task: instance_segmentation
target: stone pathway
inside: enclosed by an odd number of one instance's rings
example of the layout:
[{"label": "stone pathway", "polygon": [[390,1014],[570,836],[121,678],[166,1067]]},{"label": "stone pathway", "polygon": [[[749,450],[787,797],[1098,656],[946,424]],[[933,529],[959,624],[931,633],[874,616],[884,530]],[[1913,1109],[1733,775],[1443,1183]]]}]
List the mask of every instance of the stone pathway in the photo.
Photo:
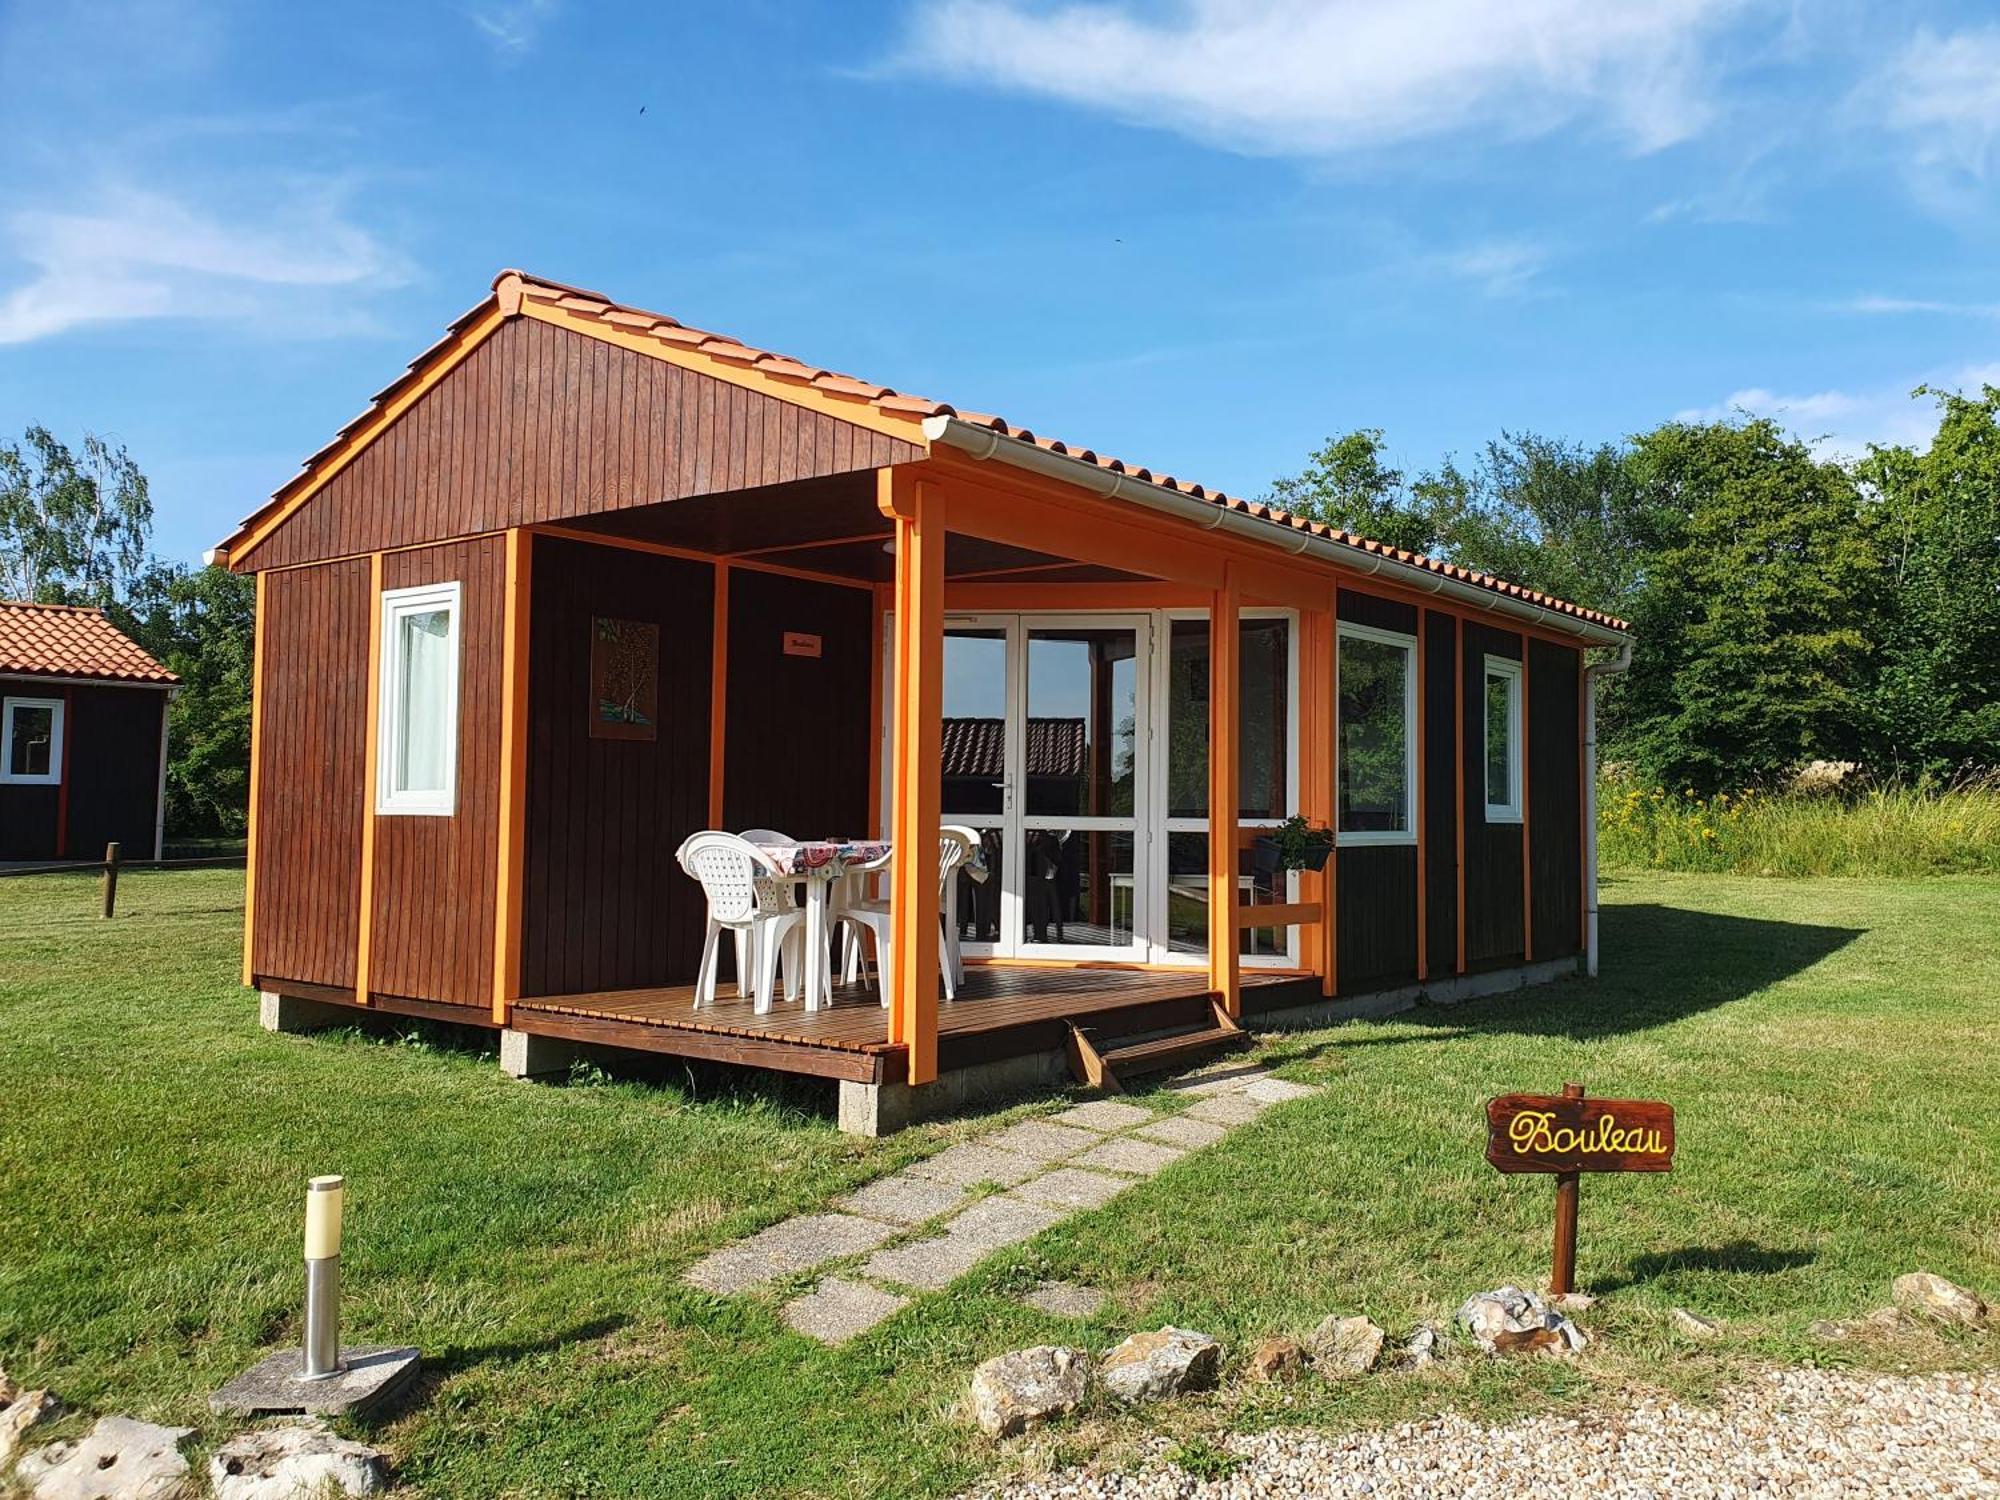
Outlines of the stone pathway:
[{"label": "stone pathway", "polygon": [[[1238,1062],[1149,1096],[1154,1107],[1119,1099],[1092,1100],[1046,1118],[1024,1121],[951,1148],[836,1200],[835,1211],[797,1216],[709,1254],[684,1276],[691,1285],[720,1296],[754,1293],[774,1282],[811,1272],[821,1277],[811,1289],[787,1302],[782,1314],[789,1327],[829,1344],[844,1343],[907,1306],[913,1294],[942,1289],[1003,1248],[1026,1241],[1079,1211],[1096,1208],[1190,1153],[1214,1144],[1276,1104],[1318,1092]],[[1023,1300],[1061,1316],[1088,1317],[1102,1300],[1101,1292],[1046,1282]]]}]

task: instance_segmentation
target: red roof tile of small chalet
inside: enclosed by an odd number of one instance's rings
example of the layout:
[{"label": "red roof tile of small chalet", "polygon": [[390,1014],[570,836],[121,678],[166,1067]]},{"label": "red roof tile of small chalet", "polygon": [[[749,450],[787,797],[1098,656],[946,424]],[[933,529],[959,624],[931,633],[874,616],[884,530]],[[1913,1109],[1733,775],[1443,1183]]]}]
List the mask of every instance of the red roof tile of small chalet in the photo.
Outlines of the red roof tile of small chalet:
[{"label": "red roof tile of small chalet", "polygon": [[333,441],[306,460],[302,473],[275,494],[271,503],[246,520],[223,550],[240,545],[249,531],[313,473],[315,465],[337,452],[351,435],[422,374],[455,335],[498,302],[505,311],[527,300],[739,368],[750,368],[776,381],[812,388],[829,396],[862,402],[884,415],[909,421],[912,441],[922,443],[921,422],[930,417],[947,417],[1189,497],[1298,530],[1366,556],[1384,558],[1617,632],[1629,629],[1623,620],[1482,572],[1392,546],[1292,514],[1277,507],[1231,495],[1043,435],[994,415],[907,393],[746,344],[730,336],[691,328],[671,317],[621,304],[596,292],[507,269],[494,279],[495,296],[453,321],[448,336],[419,356],[402,376],[374,396],[370,407],[343,427]]},{"label": "red roof tile of small chalet", "polygon": [[171,686],[180,680],[114,626],[101,609],[90,607],[0,601],[0,675],[78,679]]}]

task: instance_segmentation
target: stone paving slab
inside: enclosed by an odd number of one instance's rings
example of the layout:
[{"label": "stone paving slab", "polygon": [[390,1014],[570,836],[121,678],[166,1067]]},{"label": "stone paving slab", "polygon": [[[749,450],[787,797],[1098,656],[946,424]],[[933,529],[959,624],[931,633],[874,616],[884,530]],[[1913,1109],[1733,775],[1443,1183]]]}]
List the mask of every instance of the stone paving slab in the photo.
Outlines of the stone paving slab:
[{"label": "stone paving slab", "polygon": [[1082,1319],[1094,1316],[1102,1307],[1107,1299],[1105,1293],[1095,1288],[1059,1281],[1045,1281],[1038,1284],[1023,1296],[1022,1300],[1026,1305],[1054,1316]]},{"label": "stone paving slab", "polygon": [[742,1242],[715,1252],[694,1264],[684,1278],[703,1290],[726,1295],[744,1291],[762,1282],[817,1266],[827,1261],[868,1251],[898,1232],[896,1226],[847,1214],[824,1213],[796,1217],[772,1226]]},{"label": "stone paving slab", "polygon": [[1062,1160],[1097,1145],[1100,1137],[1095,1133],[1041,1120],[1029,1120],[1013,1126],[986,1140],[985,1144],[997,1149],[1031,1157],[1046,1162]]},{"label": "stone paving slab", "polygon": [[792,1329],[832,1345],[844,1343],[881,1322],[908,1304],[910,1299],[869,1285],[840,1278],[829,1278],[809,1293],[786,1304],[781,1316]]},{"label": "stone paving slab", "polygon": [[1231,1126],[1247,1123],[1257,1118],[1273,1102],[1252,1097],[1243,1089],[1204,1098],[1185,1112],[1188,1117]]},{"label": "stone paving slab", "polygon": [[907,1226],[919,1224],[960,1207],[967,1195],[966,1187],[902,1173],[867,1184],[837,1202],[839,1207],[867,1218]]},{"label": "stone paving slab", "polygon": [[945,1225],[946,1235],[964,1243],[981,1246],[990,1251],[1027,1240],[1061,1220],[1066,1214],[1019,1198],[1010,1193],[987,1198],[976,1203]]},{"label": "stone paving slab", "polygon": [[1274,1077],[1268,1077],[1251,1082],[1241,1089],[1242,1093],[1252,1098],[1271,1103],[1284,1102],[1317,1094],[1318,1088]]},{"label": "stone paving slab", "polygon": [[1228,1127],[1211,1121],[1190,1118],[1186,1114],[1167,1117],[1136,1131],[1134,1136],[1191,1149],[1197,1149],[1217,1142],[1228,1134]]},{"label": "stone paving slab", "polygon": [[995,1247],[974,1240],[946,1235],[917,1241],[875,1253],[862,1267],[862,1273],[874,1279],[925,1290],[940,1289],[966,1273],[990,1254]]},{"label": "stone paving slab", "polygon": [[1007,1196],[1070,1211],[1094,1208],[1106,1202],[1132,1184],[1130,1179],[1069,1167],[1062,1167],[1022,1184]]},{"label": "stone paving slab", "polygon": [[953,1146],[935,1156],[916,1163],[906,1169],[908,1174],[947,1184],[968,1187],[983,1182],[991,1182],[1004,1187],[1012,1186],[1043,1170],[1039,1160],[1011,1151],[1001,1150],[982,1142],[969,1142]]},{"label": "stone paving slab", "polygon": [[1127,1102],[1110,1099],[1101,1099],[1083,1103],[1052,1117],[1054,1123],[1105,1132],[1118,1131],[1156,1118],[1152,1111]]},{"label": "stone paving slab", "polygon": [[1124,1137],[1110,1140],[1076,1158],[1072,1165],[1145,1177],[1150,1177],[1186,1154],[1185,1150],[1174,1146]]},{"label": "stone paving slab", "polygon": [[1171,1091],[1201,1096],[1207,1096],[1235,1091],[1249,1084],[1271,1076],[1267,1068],[1257,1064],[1235,1064],[1216,1072],[1196,1075],[1169,1083],[1165,1087]]}]

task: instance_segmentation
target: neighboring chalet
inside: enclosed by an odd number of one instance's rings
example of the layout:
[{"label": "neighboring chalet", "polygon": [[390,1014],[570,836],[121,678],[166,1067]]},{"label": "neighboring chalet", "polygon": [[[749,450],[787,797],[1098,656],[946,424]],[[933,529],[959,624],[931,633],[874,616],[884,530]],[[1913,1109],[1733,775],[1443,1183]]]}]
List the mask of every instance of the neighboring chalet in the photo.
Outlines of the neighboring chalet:
[{"label": "neighboring chalet", "polygon": [[119,842],[126,858],[161,858],[169,701],[179,681],[94,608],[0,601],[0,860],[36,862],[102,858],[108,842]]},{"label": "neighboring chalet", "polygon": [[[600,296],[511,271],[215,554],[259,582],[249,905],[243,975],[275,1027],[325,1022],[351,1006],[499,1028],[510,1069],[542,1072],[581,1042],[837,1078],[847,1126],[880,1129],[933,1100],[1051,1076],[1065,1055],[1176,1029],[1207,1037],[1265,1011],[1394,992],[1473,993],[1573,972],[1594,952],[1591,677],[1625,661],[1623,622],[1509,583],[1359,538],[966,411],[757,349]],[[892,840],[893,994],[842,986],[829,1009],[690,1004],[707,908],[674,851],[703,827]],[[976,829],[989,878],[959,908],[969,970],[952,1003],[939,998],[939,824]],[[1339,831],[1324,872],[1278,870],[1261,835],[1294,812]],[[597,654],[616,647],[616,693]]]}]

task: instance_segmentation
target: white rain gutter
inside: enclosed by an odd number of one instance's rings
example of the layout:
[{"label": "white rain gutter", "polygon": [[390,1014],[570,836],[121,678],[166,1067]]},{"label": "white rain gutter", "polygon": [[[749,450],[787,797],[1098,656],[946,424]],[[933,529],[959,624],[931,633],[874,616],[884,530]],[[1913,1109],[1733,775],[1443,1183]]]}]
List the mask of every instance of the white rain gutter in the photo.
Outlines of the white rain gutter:
[{"label": "white rain gutter", "polygon": [[1439,595],[1599,645],[1624,645],[1628,639],[1623,633],[1378,554],[1367,553],[1289,525],[1236,510],[1109,469],[1088,460],[1058,453],[957,418],[945,416],[924,419],[925,438],[958,449],[976,460],[995,460],[1073,485],[1099,496],[1126,501],[1211,530],[1224,530],[1292,556],[1308,556],[1362,576],[1378,575],[1424,592]]},{"label": "white rain gutter", "polygon": [[1631,666],[1632,643],[1627,639],[1614,659],[1587,665],[1584,670],[1584,740],[1583,749],[1584,801],[1582,817],[1585,843],[1585,973],[1595,979],[1599,965],[1598,825],[1597,813],[1597,720],[1596,685],[1598,677],[1623,673]]}]

